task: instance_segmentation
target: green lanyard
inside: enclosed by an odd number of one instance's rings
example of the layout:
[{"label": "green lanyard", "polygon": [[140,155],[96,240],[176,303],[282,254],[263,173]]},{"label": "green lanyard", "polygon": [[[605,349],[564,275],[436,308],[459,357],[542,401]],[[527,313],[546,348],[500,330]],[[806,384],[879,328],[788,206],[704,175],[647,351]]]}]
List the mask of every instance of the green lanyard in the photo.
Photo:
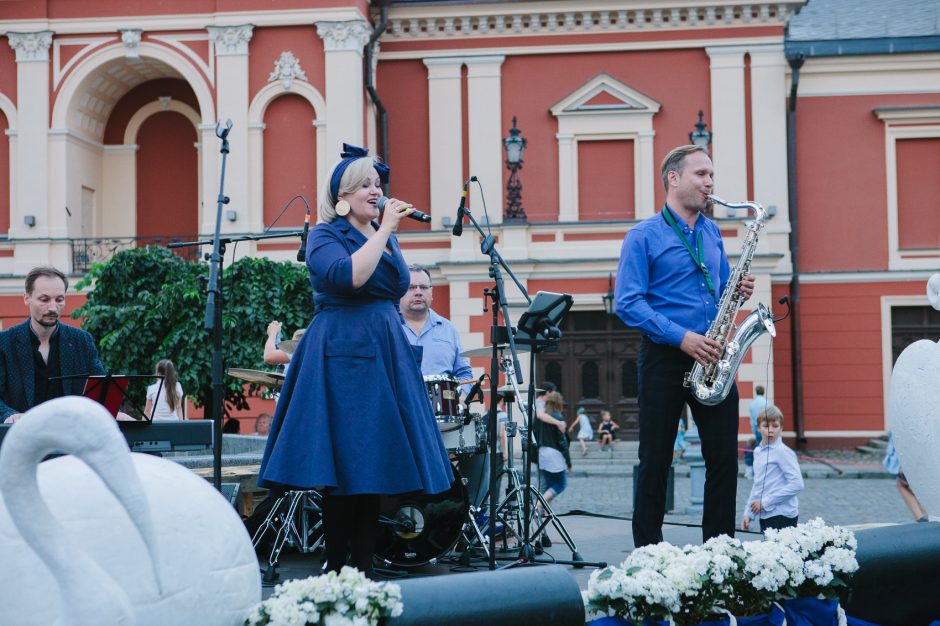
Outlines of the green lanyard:
[{"label": "green lanyard", "polygon": [[714,295],[715,293],[714,287],[710,277],[710,273],[707,266],[704,261],[704,257],[702,237],[702,230],[699,231],[697,241],[698,255],[693,249],[686,238],[680,230],[667,204],[662,211],[663,216],[665,220],[672,228],[689,253],[697,267],[700,269],[704,276],[708,290]]}]

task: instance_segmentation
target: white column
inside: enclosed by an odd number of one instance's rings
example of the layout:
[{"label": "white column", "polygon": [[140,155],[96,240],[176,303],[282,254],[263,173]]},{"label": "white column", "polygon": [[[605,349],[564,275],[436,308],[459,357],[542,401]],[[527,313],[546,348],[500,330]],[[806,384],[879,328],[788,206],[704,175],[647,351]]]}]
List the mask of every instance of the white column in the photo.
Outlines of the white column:
[{"label": "white column", "polygon": [[121,237],[136,232],[136,212],[127,208],[136,206],[137,198],[136,154],[139,146],[133,144],[129,145],[105,145],[102,155],[102,179],[100,203],[100,214],[103,218],[94,235],[104,237]]},{"label": "white column", "polygon": [[744,55],[747,49],[741,46],[715,46],[705,48],[711,60],[711,107],[713,139],[712,148],[715,172],[715,194],[732,202],[739,202],[747,197],[747,175],[744,76]]},{"label": "white column", "polygon": [[[214,233],[220,177],[221,153],[220,155],[221,142],[216,135],[216,126],[212,124],[200,124],[198,128],[200,144],[199,151],[202,175],[200,180],[201,184],[199,227],[199,232],[203,235],[210,235]],[[228,190],[229,175],[226,175],[226,190]]]},{"label": "white column", "polygon": [[662,183],[654,159],[653,147],[654,131],[640,131],[635,141],[634,156],[636,161],[634,186],[635,190],[635,209],[634,216],[638,221],[652,216],[659,208],[655,206],[655,185]]},{"label": "white column", "polygon": [[316,23],[318,35],[323,39],[325,52],[326,116],[328,122],[326,147],[327,159],[330,164],[338,159],[344,142],[364,147],[363,48],[368,41],[371,31],[366,21],[362,20],[340,21],[322,21]]},{"label": "white column", "polygon": [[[223,217],[222,229],[229,232],[246,231],[251,223],[260,220],[255,214],[260,212],[261,206],[254,206],[249,196],[248,121],[249,94],[248,83],[248,46],[253,30],[253,24],[239,26],[207,27],[210,39],[214,45],[216,58],[216,93],[218,118],[223,124],[230,119],[233,124],[228,136],[230,151],[227,159],[224,194],[232,200],[223,210],[234,210],[237,214],[237,220],[233,222]],[[203,232],[214,232],[216,210],[208,211],[203,210],[204,225],[209,227]],[[218,183],[215,187],[216,199],[218,192]]]},{"label": "white column", "polygon": [[505,56],[464,57],[464,62],[467,66],[469,165],[469,174],[477,176],[483,187],[485,198],[479,192],[480,186],[474,184],[470,186],[470,206],[481,214],[484,200],[493,224],[501,223],[503,214],[502,156],[501,97],[501,67]]},{"label": "white column", "polygon": [[[11,212],[9,238],[26,238],[49,237],[54,227],[50,212],[48,185],[50,180],[48,142],[49,118],[49,48],[52,42],[53,31],[26,33],[6,33],[11,48],[15,51],[17,67],[17,103],[18,125],[14,169],[17,179],[11,182],[17,192]],[[35,217],[35,226],[30,227],[23,223],[26,215]],[[66,172],[57,172],[56,176],[65,178]]]},{"label": "white column", "polygon": [[752,166],[754,186],[754,200],[766,207],[773,205],[778,208],[774,220],[778,225],[788,219],[786,207],[788,203],[786,127],[786,64],[782,43],[760,46],[751,46],[749,50],[751,57],[751,106]]},{"label": "white column", "polygon": [[[263,134],[266,124],[259,122],[249,124],[248,135],[249,154],[253,156],[253,164],[249,171],[250,178],[251,210],[251,219],[247,227],[250,232],[259,233],[263,231],[266,225],[264,221],[263,184],[264,160],[263,155]],[[257,212],[253,209],[257,207]]]},{"label": "white column", "polygon": [[461,100],[461,72],[463,58],[434,58],[423,60],[428,70],[429,116],[430,208],[433,229],[443,228],[442,217],[449,216],[453,221],[463,182],[463,157],[462,134],[463,122]]},{"label": "white column", "polygon": [[556,137],[558,144],[559,172],[559,221],[577,221],[579,217],[577,142],[573,133],[557,133]]}]

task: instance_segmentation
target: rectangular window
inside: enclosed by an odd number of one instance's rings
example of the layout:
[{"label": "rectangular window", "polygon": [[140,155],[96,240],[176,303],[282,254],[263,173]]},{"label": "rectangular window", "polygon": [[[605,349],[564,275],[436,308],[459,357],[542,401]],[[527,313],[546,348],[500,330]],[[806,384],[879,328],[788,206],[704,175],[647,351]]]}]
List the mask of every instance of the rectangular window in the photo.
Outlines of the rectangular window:
[{"label": "rectangular window", "polygon": [[635,199],[634,184],[634,142],[630,140],[617,140],[585,141],[578,141],[578,174],[580,221],[634,219],[635,215],[634,203]]},{"label": "rectangular window", "polygon": [[940,137],[900,139],[896,141],[897,168],[898,224],[898,242],[900,250],[926,249],[935,249],[940,247],[940,167]]}]

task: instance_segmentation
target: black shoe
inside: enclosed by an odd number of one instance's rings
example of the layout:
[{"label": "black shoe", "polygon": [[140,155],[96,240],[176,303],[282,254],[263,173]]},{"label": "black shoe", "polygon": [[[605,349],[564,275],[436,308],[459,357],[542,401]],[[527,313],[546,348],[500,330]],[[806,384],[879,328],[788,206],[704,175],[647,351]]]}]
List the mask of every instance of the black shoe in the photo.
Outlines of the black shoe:
[{"label": "black shoe", "polygon": [[541,543],[542,547],[547,548],[552,546],[552,542],[547,534],[543,532],[541,539]]}]

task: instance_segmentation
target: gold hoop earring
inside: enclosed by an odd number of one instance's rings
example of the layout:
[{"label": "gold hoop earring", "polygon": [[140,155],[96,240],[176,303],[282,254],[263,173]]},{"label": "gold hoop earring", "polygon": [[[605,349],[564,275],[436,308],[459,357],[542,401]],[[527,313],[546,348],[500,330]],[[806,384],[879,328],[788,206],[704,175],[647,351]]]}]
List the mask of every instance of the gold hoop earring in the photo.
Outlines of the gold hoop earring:
[{"label": "gold hoop earring", "polygon": [[340,199],[335,206],[335,211],[338,216],[344,217],[349,214],[351,208],[349,202],[344,199]]}]

